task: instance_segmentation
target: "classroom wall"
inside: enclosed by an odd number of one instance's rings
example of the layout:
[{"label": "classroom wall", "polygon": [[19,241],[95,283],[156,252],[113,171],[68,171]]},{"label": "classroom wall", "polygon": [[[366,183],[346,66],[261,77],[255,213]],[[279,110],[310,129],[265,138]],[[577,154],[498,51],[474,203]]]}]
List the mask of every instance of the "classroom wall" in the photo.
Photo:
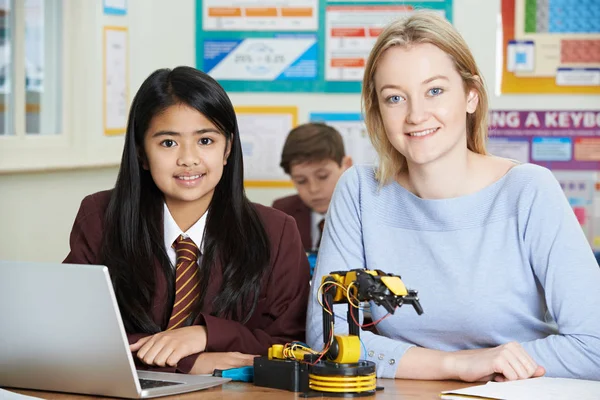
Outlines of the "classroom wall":
[{"label": "classroom wall", "polygon": [[[47,261],[61,261],[68,252],[68,236],[81,199],[87,194],[110,188],[116,179],[117,166],[100,168],[5,174],[0,176],[0,259]],[[128,0],[128,17],[107,17],[102,15],[101,1],[87,1],[78,3],[82,17],[95,26],[70,39],[73,43],[90,43],[98,47],[93,54],[97,57],[88,57],[84,60],[75,60],[79,65],[84,61],[95,73],[101,70],[102,57],[100,35],[103,25],[128,25],[130,32],[130,94],[134,93],[141,83],[154,69],[182,65],[194,65],[195,0]],[[497,109],[568,109],[599,108],[598,96],[497,96],[493,94],[497,82],[496,77],[497,30],[499,26],[500,0],[454,0],[454,24],[465,37],[472,49],[484,75],[490,94],[491,107]],[[231,93],[231,99],[235,105],[294,105],[299,107],[299,123],[306,122],[311,111],[359,111],[360,100],[358,95],[293,94],[255,94]],[[74,135],[102,135],[102,127],[96,122],[101,121],[101,86],[96,83],[83,87],[75,87],[73,95],[78,101],[71,101],[72,109],[66,110],[73,120],[71,126],[80,129]],[[292,193],[292,189],[248,189],[248,195],[254,201],[269,205],[274,198]],[[87,113],[81,113],[80,107],[95,103],[95,112],[90,118],[88,106]],[[65,0],[71,2],[81,0]]]}]

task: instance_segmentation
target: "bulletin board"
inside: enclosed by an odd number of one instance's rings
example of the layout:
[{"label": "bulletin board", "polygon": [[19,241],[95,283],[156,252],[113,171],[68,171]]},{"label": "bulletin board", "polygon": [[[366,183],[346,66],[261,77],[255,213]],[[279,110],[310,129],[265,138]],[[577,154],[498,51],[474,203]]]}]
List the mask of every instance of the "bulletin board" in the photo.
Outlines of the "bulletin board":
[{"label": "bulletin board", "polygon": [[600,0],[553,0],[552,2],[539,0],[502,0],[502,22],[503,52],[501,93],[535,94],[600,94]]},{"label": "bulletin board", "polygon": [[314,92],[359,93],[366,59],[373,44],[385,25],[392,20],[408,15],[419,9],[433,9],[452,21],[452,0],[380,1],[291,0],[196,0],[196,66],[216,79],[228,91],[253,92]]},{"label": "bulletin board", "polygon": [[487,149],[490,154],[515,160],[525,163],[533,163],[551,169],[558,180],[585,234],[594,250],[600,250],[600,184],[598,174],[600,170],[600,111],[596,110],[492,110],[489,116],[489,137]]}]

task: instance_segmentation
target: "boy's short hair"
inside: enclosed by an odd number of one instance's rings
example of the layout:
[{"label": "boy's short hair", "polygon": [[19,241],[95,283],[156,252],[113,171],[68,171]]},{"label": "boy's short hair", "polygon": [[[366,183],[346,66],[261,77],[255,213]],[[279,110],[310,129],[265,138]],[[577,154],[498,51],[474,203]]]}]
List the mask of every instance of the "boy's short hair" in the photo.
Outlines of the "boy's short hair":
[{"label": "boy's short hair", "polygon": [[280,165],[284,170],[286,174],[290,175],[291,165],[293,164],[316,161],[320,161],[328,159],[335,161],[340,167],[345,156],[345,151],[342,136],[336,129],[323,123],[307,123],[298,126],[291,130],[287,137],[283,147]]}]

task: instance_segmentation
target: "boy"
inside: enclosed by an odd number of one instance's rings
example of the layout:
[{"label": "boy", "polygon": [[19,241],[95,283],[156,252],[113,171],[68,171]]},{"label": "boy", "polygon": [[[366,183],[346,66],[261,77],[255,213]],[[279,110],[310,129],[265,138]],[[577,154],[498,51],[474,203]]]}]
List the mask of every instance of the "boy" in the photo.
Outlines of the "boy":
[{"label": "boy", "polygon": [[298,194],[275,200],[272,206],[286,213],[295,219],[306,251],[314,251],[318,249],[323,228],[324,220],[336,183],[343,172],[353,164],[351,158],[345,154],[343,141],[339,132],[334,128],[322,123],[306,123],[295,128],[289,133],[283,148],[280,165],[291,178]]}]

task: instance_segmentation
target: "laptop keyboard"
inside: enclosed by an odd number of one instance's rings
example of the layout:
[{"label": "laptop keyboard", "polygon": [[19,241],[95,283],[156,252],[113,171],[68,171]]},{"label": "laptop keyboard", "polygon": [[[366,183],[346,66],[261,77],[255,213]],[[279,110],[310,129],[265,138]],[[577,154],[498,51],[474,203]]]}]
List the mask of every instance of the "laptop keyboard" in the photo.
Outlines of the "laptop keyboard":
[{"label": "laptop keyboard", "polygon": [[170,386],[179,385],[183,383],[179,382],[165,381],[157,380],[139,379],[140,384],[142,389],[147,389],[163,387]]}]

